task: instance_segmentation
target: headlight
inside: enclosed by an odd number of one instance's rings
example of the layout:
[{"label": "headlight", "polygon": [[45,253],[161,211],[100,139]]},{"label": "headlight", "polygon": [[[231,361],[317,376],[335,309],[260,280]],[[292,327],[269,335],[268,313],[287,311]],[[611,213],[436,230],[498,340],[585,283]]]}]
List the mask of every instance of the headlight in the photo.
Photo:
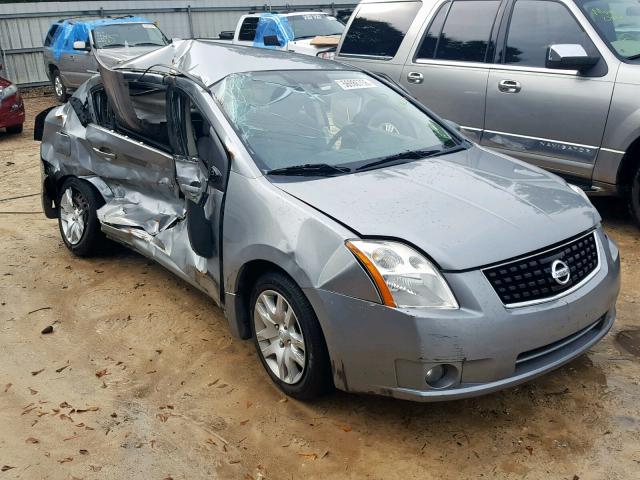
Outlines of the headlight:
[{"label": "headlight", "polygon": [[577,193],[584,198],[587,202],[591,203],[590,199],[588,197],[584,191],[583,189],[576,185],[569,183],[568,184],[568,185],[573,191]]},{"label": "headlight", "polygon": [[13,84],[10,85],[4,88],[0,88],[0,100],[3,100],[10,97],[14,95],[18,92],[18,88]]},{"label": "headlight", "polygon": [[459,308],[458,304],[448,285],[436,267],[422,255],[414,249],[399,242],[376,240],[350,240],[345,244],[359,260],[369,273],[376,284],[385,305],[393,307],[426,307],[448,309],[455,309]]}]

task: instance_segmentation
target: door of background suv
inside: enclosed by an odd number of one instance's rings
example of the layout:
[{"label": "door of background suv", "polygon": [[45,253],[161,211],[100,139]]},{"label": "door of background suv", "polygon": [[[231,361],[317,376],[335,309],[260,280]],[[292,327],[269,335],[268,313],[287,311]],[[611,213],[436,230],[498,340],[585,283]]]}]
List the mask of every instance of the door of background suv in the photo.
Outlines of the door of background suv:
[{"label": "door of background suv", "polygon": [[436,7],[436,12],[429,23],[424,26],[414,45],[411,55],[404,67],[400,81],[417,99],[443,117],[459,124],[472,139],[479,141],[484,124],[485,106],[485,98],[489,73],[489,64],[494,54],[497,31],[496,22],[504,8],[504,3],[499,0],[455,0],[443,2]]},{"label": "door of background suv", "polygon": [[[607,64],[576,17],[582,14],[555,0],[515,0],[511,5],[502,24],[496,63],[491,66],[488,83],[485,125],[481,143],[569,177],[579,177],[590,180],[596,157],[602,139],[615,79],[615,71],[607,71]],[[599,63],[585,73],[544,68],[548,47],[555,44],[581,44],[589,54],[601,57]]]}]

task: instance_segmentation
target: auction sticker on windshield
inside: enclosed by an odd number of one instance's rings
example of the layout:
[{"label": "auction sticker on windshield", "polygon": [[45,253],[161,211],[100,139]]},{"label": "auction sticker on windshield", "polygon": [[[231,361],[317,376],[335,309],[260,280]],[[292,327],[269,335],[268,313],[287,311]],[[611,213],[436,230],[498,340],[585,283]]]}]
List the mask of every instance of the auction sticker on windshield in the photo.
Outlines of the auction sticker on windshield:
[{"label": "auction sticker on windshield", "polygon": [[373,88],[377,86],[374,83],[367,79],[336,79],[335,82],[344,90],[362,89],[367,88]]}]

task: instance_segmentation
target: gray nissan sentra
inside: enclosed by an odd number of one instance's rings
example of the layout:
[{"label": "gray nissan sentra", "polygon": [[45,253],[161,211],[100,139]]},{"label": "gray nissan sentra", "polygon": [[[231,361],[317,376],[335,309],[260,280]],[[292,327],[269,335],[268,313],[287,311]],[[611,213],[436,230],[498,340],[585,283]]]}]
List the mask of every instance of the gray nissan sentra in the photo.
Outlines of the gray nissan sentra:
[{"label": "gray nissan sentra", "polygon": [[287,395],[310,400],[334,387],[351,392],[367,392],[420,401],[455,399],[487,393],[527,381],[577,357],[605,336],[615,320],[620,266],[618,249],[602,230],[600,217],[581,190],[550,173],[468,142],[451,124],[435,116],[392,82],[349,66],[305,56],[196,41],[181,41],[115,67],[100,66],[100,73],[82,85],[67,104],[38,115],[35,138],[42,140],[43,206],[47,217],[57,219],[64,244],[81,257],[97,253],[108,239],[121,243],[156,261],[212,298],[224,311],[233,335],[253,339],[266,373]]}]

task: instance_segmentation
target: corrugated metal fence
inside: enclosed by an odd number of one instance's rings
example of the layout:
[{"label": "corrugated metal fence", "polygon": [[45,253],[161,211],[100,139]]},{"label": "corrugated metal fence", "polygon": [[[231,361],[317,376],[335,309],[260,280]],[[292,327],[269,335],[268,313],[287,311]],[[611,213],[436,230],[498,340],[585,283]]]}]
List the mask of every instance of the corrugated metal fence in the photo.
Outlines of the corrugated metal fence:
[{"label": "corrugated metal fence", "polygon": [[150,1],[139,1],[69,2],[53,2],[0,4],[0,63],[5,64],[1,75],[23,86],[43,85],[47,83],[47,77],[42,55],[43,42],[45,35],[52,23],[62,18],[85,16],[108,16],[139,15],[157,22],[165,34],[171,38],[216,38],[222,30],[233,30],[241,15],[253,11],[323,10],[334,14],[341,9],[355,7],[356,0],[321,3],[311,0],[292,0],[288,3],[275,4],[238,0],[162,0]]}]

